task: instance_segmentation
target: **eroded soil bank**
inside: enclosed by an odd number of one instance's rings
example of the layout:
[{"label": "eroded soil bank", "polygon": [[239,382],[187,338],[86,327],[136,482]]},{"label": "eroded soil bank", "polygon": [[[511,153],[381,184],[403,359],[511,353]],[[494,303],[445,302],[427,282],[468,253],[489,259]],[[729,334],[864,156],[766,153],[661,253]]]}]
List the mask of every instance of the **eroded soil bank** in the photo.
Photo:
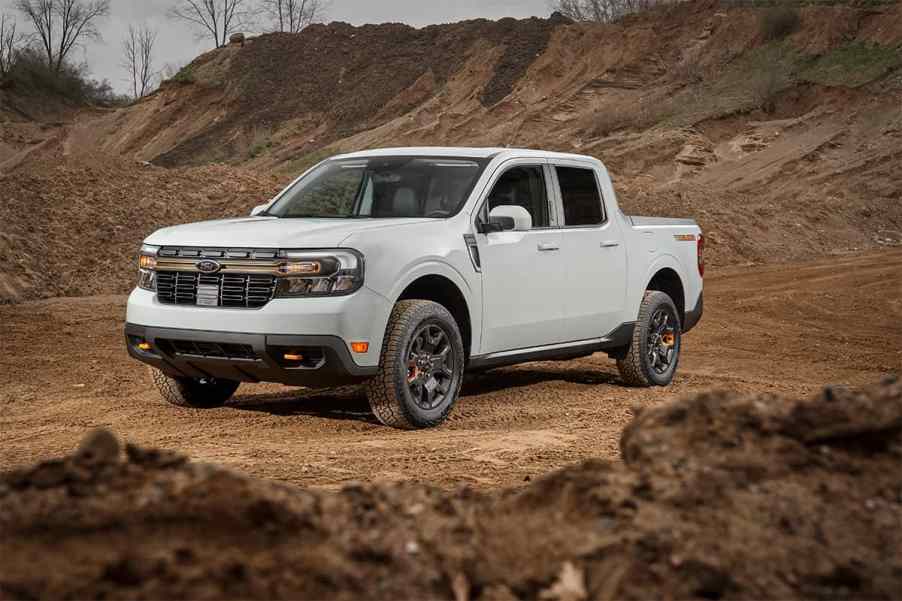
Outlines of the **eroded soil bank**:
[{"label": "eroded soil bank", "polygon": [[337,492],[305,489],[247,477],[170,452],[125,446],[106,430],[93,431],[73,454],[0,476],[0,598],[361,598],[551,599],[616,598],[893,598],[902,587],[902,383],[889,376],[880,383],[857,391],[832,387],[805,401],[768,395],[707,393],[642,411],[625,429],[621,441],[622,462],[590,460],[558,471],[518,489],[485,494],[465,487],[449,492],[422,484],[364,484],[347,486]]}]

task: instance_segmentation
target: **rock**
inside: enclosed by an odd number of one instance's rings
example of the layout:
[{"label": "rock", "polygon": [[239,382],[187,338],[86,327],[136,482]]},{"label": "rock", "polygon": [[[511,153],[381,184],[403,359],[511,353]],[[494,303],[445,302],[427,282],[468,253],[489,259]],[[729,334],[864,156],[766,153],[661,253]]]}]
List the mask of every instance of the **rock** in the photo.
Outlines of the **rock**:
[{"label": "rock", "polygon": [[697,142],[688,142],[677,155],[674,160],[684,165],[695,167],[700,167],[716,161],[716,157],[709,145],[705,143]]},{"label": "rock", "polygon": [[562,566],[557,581],[550,587],[542,591],[539,596],[540,599],[552,601],[582,601],[588,597],[585,585],[585,577],[583,571],[575,566],[570,562],[565,562]]},{"label": "rock", "polygon": [[63,483],[66,480],[68,469],[65,461],[59,459],[46,461],[38,465],[28,476],[28,480],[31,485],[40,488],[51,488]]},{"label": "rock", "polygon": [[130,462],[137,465],[148,467],[165,468],[178,467],[184,464],[188,461],[187,457],[176,452],[167,450],[153,449],[144,449],[132,444],[126,444],[126,453]]},{"label": "rock", "polygon": [[573,19],[570,18],[559,11],[555,11],[550,15],[549,20],[552,24],[559,25],[566,25],[574,23]]},{"label": "rock", "polygon": [[452,591],[453,592],[455,601],[469,601],[470,597],[470,584],[465,574],[461,573],[457,573],[452,579],[451,583]]},{"label": "rock", "polygon": [[77,464],[92,467],[114,464],[119,462],[121,446],[118,440],[112,432],[106,429],[96,429],[88,434],[83,440],[75,454],[74,460]]},{"label": "rock", "polygon": [[116,561],[108,564],[103,574],[104,579],[119,585],[126,587],[132,587],[141,583],[143,579],[141,562],[137,558],[131,557],[124,557]]}]

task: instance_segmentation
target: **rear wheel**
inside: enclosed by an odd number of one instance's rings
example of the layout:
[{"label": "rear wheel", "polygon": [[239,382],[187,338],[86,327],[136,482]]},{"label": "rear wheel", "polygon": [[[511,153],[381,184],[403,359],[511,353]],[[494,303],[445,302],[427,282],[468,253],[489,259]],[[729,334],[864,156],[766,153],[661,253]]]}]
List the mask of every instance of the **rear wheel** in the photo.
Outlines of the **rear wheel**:
[{"label": "rear wheel", "polygon": [[445,308],[437,303],[423,300],[406,300],[398,302],[390,317],[381,354],[379,373],[367,383],[366,390],[372,411],[382,424],[398,428],[410,429],[436,426],[446,418],[456,401],[461,386],[464,363],[464,348],[456,321]]},{"label": "rear wheel", "polygon": [[630,346],[624,358],[618,360],[617,364],[622,378],[627,384],[635,386],[667,386],[672,380],[678,365],[681,342],[681,322],[675,305],[672,300],[666,293],[658,291],[646,291],[640,309],[638,318]]},{"label": "rear wheel", "polygon": [[204,408],[221,407],[235,392],[239,388],[239,381],[211,378],[201,378],[171,377],[156,369],[151,368],[152,378],[162,397],[170,403],[181,407]]}]

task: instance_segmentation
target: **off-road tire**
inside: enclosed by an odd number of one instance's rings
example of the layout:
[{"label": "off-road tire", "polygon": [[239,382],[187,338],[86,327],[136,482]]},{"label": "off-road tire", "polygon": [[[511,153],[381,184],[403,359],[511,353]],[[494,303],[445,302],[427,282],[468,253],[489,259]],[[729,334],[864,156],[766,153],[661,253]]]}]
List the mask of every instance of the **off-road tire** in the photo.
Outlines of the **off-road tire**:
[{"label": "off-road tire", "polygon": [[[663,292],[657,291],[646,291],[640,307],[638,318],[633,333],[631,342],[624,358],[617,360],[617,366],[622,379],[627,385],[640,387],[665,386],[671,383],[678,366],[681,341],[681,326],[679,314],[670,296]],[[675,356],[669,369],[663,374],[656,373],[649,364],[647,352],[651,320],[656,311],[662,307],[669,311],[674,318],[677,326],[675,332],[676,341],[675,346]]]},{"label": "off-road tire", "polygon": [[[462,339],[455,319],[441,304],[425,300],[403,300],[396,304],[389,319],[382,347],[378,374],[369,380],[365,386],[371,409],[378,420],[384,425],[401,429],[417,429],[437,426],[447,418],[457,399],[462,381],[465,357]],[[414,335],[421,326],[428,323],[439,325],[446,335],[453,353],[453,373],[449,391],[439,406],[429,410],[422,409],[414,400],[408,385],[408,371],[407,354]]]},{"label": "off-road tire", "polygon": [[150,368],[152,378],[163,399],[175,406],[197,408],[210,408],[222,406],[238,389],[240,382],[231,380],[217,379],[209,381],[202,381],[197,379],[182,377],[172,377],[155,368]]}]

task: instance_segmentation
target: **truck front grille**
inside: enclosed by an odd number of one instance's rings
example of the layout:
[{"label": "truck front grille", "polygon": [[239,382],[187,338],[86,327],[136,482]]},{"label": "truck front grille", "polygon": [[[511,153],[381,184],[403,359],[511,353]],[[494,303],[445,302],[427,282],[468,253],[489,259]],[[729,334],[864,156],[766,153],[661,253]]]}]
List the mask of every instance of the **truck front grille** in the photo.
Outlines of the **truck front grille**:
[{"label": "truck front grille", "polygon": [[157,298],[161,303],[191,305],[249,308],[258,308],[267,304],[273,297],[277,280],[273,275],[231,273],[209,274],[190,272],[174,272],[161,271],[156,274]]}]

